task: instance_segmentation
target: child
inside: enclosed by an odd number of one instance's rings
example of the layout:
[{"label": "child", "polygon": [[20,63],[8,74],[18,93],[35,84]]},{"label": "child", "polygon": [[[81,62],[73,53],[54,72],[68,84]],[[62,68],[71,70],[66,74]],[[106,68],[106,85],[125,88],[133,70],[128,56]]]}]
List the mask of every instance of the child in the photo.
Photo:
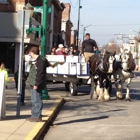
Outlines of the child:
[{"label": "child", "polygon": [[5,75],[5,82],[6,88],[7,90],[8,77],[8,73],[6,67],[5,69],[5,64],[3,63],[1,63],[0,68],[0,72],[3,72]]}]

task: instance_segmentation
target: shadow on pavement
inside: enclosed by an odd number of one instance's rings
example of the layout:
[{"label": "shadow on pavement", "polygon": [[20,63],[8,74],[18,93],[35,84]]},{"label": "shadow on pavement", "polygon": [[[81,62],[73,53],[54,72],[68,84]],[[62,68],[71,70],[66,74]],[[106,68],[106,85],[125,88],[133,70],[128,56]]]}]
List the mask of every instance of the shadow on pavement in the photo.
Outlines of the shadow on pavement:
[{"label": "shadow on pavement", "polygon": [[22,119],[25,119],[30,117],[32,115],[21,115],[18,117],[14,115],[12,116],[6,116],[6,118],[4,118],[1,120],[0,121],[15,120],[20,119],[18,120]]},{"label": "shadow on pavement", "polygon": [[53,124],[56,125],[61,125],[74,123],[85,122],[90,121],[94,121],[102,119],[107,119],[109,117],[107,116],[100,116],[102,117],[98,117],[88,118],[80,119],[68,121],[60,123]]}]

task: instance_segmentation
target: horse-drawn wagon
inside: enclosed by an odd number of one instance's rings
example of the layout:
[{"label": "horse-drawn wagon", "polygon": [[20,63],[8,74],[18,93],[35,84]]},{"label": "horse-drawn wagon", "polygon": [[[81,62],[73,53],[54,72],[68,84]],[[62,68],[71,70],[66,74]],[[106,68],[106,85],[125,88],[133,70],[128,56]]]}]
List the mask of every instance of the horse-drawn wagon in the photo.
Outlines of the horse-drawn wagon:
[{"label": "horse-drawn wagon", "polygon": [[[62,55],[46,55],[46,57],[51,64],[55,64],[55,68],[49,67],[46,69],[47,83],[48,81],[59,82],[63,82],[67,91],[70,91],[70,94],[74,96],[77,95],[78,91],[78,86],[79,86],[83,84],[89,84],[90,82],[90,80],[88,80],[89,76],[89,64],[87,63],[85,63],[85,58],[82,56],[66,56],[66,57]],[[29,55],[25,55],[25,61],[26,59],[25,66],[25,71],[28,72],[29,72],[30,66],[29,61],[31,61],[31,57]]]},{"label": "horse-drawn wagon", "polygon": [[87,84],[89,84],[90,83],[88,79],[89,77],[89,64],[87,63],[85,63],[85,58],[81,56],[68,56],[64,57],[63,55],[47,55],[46,57],[50,63],[54,64],[55,62],[56,66],[54,68],[48,67],[47,70],[47,79],[48,81],[63,82],[67,91],[70,91],[70,94],[74,96],[77,95],[78,91],[78,86],[79,86],[86,83]]}]

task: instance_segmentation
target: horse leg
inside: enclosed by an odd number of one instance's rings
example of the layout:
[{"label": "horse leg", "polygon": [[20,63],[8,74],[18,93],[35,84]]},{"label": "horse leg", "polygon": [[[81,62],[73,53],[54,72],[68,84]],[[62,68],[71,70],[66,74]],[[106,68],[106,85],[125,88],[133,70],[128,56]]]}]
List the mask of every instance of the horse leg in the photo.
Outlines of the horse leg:
[{"label": "horse leg", "polygon": [[99,97],[100,91],[100,84],[98,79],[96,87],[96,91],[97,97]]},{"label": "horse leg", "polygon": [[127,81],[126,92],[127,90],[125,101],[130,101],[131,100],[130,95],[130,84],[132,79],[130,78],[128,78]]},{"label": "horse leg", "polygon": [[94,78],[92,75],[91,80],[91,85],[90,98],[92,99],[94,94],[95,97],[93,98],[97,98],[97,97],[94,87],[95,89]]},{"label": "horse leg", "polygon": [[123,99],[123,98],[122,90],[123,86],[122,87],[123,83],[121,84],[122,83],[115,83],[116,91],[116,99],[121,99],[119,100]]},{"label": "horse leg", "polygon": [[109,90],[110,86],[110,82],[107,78],[106,83],[106,85],[104,89],[104,97],[105,101],[109,101],[110,99]]},{"label": "horse leg", "polygon": [[104,99],[104,91],[103,93],[104,88],[103,83],[101,78],[99,78],[100,88],[100,92],[99,96],[98,101],[103,101]]}]

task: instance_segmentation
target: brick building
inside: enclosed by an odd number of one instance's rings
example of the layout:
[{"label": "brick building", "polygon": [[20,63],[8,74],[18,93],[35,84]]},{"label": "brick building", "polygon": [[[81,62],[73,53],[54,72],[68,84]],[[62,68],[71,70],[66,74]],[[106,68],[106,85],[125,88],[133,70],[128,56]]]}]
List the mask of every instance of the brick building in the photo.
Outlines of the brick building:
[{"label": "brick building", "polygon": [[[19,28],[17,28],[17,11],[23,9],[24,5],[28,3],[28,0],[0,0],[0,20],[1,18],[0,27],[0,63],[4,62],[9,70],[9,73],[14,73],[14,72],[17,68],[17,66],[19,62],[19,52],[21,36],[21,32]],[[55,44],[57,45],[58,43],[63,41],[61,35],[61,22],[62,12],[65,7],[59,0],[49,0],[48,5],[53,7],[52,8],[52,13],[48,14],[48,32],[47,43],[46,50],[50,49],[50,45],[51,46]],[[34,45],[40,45],[40,40],[37,35],[36,32],[32,32],[27,36],[25,32],[24,39],[24,44],[25,46]],[[32,20],[33,27],[34,26],[40,26],[41,24],[41,14],[34,14]],[[39,1],[33,0],[29,1],[32,6],[42,6],[42,1],[38,0]]]},{"label": "brick building", "polygon": [[49,43],[48,46],[49,50],[50,50],[52,46],[56,46],[57,48],[58,44],[64,44],[64,40],[62,39],[61,32],[61,27],[62,11],[64,10],[65,6],[63,3],[58,0],[52,0],[50,1],[50,5],[52,8],[52,12],[50,16],[49,14],[49,22],[48,24],[50,32],[49,31],[48,38],[49,41],[47,42]]},{"label": "brick building", "polygon": [[71,23],[70,17],[71,5],[68,3],[66,3],[65,6],[66,7],[63,12],[62,15],[62,23],[61,28],[62,34],[64,41],[64,45],[69,46],[70,46],[71,42],[71,29],[73,26],[72,21]]}]

